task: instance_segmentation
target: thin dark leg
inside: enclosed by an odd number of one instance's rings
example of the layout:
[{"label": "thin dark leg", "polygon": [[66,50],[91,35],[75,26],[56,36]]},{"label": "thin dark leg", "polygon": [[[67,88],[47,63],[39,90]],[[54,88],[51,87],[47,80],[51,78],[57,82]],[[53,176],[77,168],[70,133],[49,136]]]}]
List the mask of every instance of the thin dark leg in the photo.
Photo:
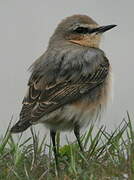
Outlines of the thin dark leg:
[{"label": "thin dark leg", "polygon": [[53,148],[55,159],[57,172],[59,172],[59,167],[58,160],[57,151],[55,139],[56,135],[56,132],[52,130],[50,130],[50,135],[52,140],[53,146]]},{"label": "thin dark leg", "polygon": [[80,140],[80,129],[78,125],[74,127],[74,133],[78,142],[79,146],[81,151],[84,152],[84,150]]}]

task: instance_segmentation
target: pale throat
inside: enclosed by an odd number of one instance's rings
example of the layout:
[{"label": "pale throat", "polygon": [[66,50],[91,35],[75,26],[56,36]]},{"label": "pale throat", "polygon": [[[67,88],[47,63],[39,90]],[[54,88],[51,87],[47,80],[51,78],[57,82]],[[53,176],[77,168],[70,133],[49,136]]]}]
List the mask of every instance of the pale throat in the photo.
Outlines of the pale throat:
[{"label": "pale throat", "polygon": [[101,35],[89,35],[91,36],[87,35],[84,35],[82,38],[78,39],[70,39],[69,41],[73,43],[80,44],[78,45],[90,47],[99,48],[101,37]]}]

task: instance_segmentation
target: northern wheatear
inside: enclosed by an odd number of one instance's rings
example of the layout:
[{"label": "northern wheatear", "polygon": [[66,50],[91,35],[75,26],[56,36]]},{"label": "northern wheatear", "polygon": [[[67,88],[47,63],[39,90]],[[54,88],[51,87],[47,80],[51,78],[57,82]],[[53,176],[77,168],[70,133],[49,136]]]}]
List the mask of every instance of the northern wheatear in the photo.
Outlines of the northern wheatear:
[{"label": "northern wheatear", "polygon": [[80,140],[80,128],[88,125],[91,121],[95,121],[96,119],[102,112],[103,107],[107,104],[110,90],[111,82],[110,72],[111,70],[109,62],[103,51],[99,47],[102,33],[116,26],[116,25],[99,26],[93,19],[85,15],[73,15],[63,20],[58,26],[50,39],[48,47],[45,53],[32,64],[31,68],[31,76],[28,83],[28,90],[24,99],[19,121],[12,127],[11,132],[16,133],[22,132],[32,125],[38,123],[42,123],[49,128],[54,148],[56,163],[58,163],[56,153],[55,139],[56,131],[73,130],[81,150],[83,150]]}]

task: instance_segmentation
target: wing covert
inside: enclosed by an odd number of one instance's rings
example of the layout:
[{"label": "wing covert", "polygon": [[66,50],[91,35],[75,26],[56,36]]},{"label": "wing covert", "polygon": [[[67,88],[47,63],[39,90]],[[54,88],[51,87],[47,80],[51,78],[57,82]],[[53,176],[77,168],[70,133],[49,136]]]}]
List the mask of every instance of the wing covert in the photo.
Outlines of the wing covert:
[{"label": "wing covert", "polygon": [[[33,77],[32,82],[29,86],[29,91],[27,95],[24,99],[23,104],[24,104],[21,113],[21,117],[25,108],[25,113],[23,114],[26,114],[26,108],[27,106],[27,111],[29,111],[28,107],[28,103],[30,105],[31,103],[34,104],[33,108],[31,109],[30,114],[31,115],[27,116],[28,120],[32,121],[36,121],[46,114],[50,113],[61,107],[74,101],[81,97],[83,94],[87,93],[93,89],[94,88],[100,85],[105,79],[109,71],[109,62],[105,56],[103,63],[100,63],[92,74],[90,73],[86,76],[81,75],[78,81],[77,82],[71,78],[64,78],[64,77],[57,79],[56,83],[49,85],[44,86],[43,84],[43,80],[37,76],[36,76],[35,80]],[[45,85],[45,81],[44,79],[44,83]],[[22,119],[24,119],[27,117],[25,116],[26,117]]]}]

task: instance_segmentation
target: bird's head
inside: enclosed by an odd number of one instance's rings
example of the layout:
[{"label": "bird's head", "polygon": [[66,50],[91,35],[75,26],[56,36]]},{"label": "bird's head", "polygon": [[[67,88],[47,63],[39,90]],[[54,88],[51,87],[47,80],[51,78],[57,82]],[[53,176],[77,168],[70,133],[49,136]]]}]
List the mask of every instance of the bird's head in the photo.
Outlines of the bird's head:
[{"label": "bird's head", "polygon": [[101,37],[103,33],[111,29],[117,25],[115,25],[99,26],[93,19],[85,15],[74,15],[69,17],[68,17],[61,22],[56,29],[53,36],[51,40],[58,40],[56,41],[64,40],[73,43],[78,44],[84,46],[93,47],[98,48],[99,46]]}]

